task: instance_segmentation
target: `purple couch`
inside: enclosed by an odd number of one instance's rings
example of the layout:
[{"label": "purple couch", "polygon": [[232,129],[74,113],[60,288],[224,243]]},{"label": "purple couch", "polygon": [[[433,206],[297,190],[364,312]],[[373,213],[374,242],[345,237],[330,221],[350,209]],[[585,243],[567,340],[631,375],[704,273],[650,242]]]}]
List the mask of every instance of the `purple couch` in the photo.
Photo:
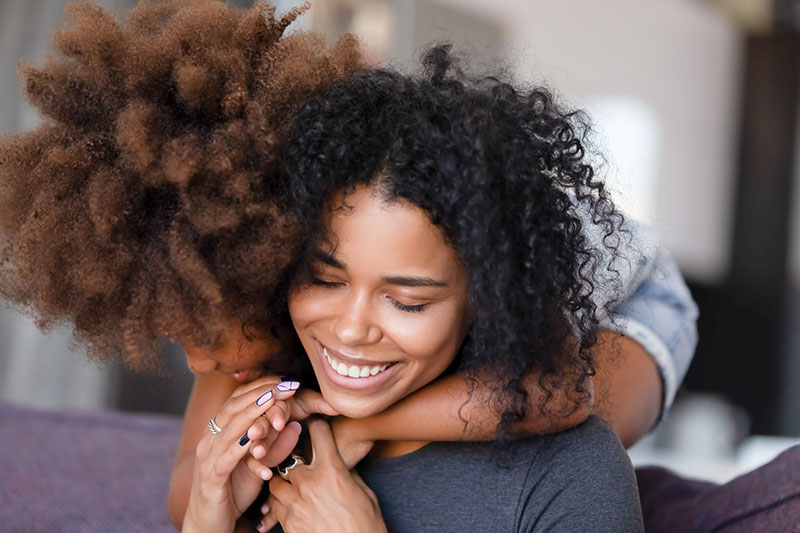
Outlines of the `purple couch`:
[{"label": "purple couch", "polygon": [[56,531],[77,532],[110,531],[174,531],[166,511],[168,480],[180,430],[180,419],[175,417],[110,413],[88,414],[50,412],[2,406],[0,410],[0,532]]}]

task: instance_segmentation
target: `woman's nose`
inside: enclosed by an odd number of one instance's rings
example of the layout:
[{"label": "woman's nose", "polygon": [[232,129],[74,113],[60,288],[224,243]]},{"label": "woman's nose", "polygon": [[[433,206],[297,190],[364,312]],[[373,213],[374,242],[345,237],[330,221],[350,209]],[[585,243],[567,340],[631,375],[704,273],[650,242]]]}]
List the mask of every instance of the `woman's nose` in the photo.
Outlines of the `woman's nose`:
[{"label": "woman's nose", "polygon": [[335,333],[340,341],[346,345],[358,345],[376,343],[381,339],[381,330],[375,319],[375,313],[371,306],[370,295],[356,293],[345,299],[336,320],[335,327]]}]

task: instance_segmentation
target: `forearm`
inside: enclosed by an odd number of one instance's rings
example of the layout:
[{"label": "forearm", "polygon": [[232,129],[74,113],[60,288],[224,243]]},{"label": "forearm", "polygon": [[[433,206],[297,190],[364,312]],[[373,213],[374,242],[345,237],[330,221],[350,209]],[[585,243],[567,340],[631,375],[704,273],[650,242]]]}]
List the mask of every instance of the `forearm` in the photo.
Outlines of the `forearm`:
[{"label": "forearm", "polygon": [[651,355],[634,340],[609,331],[601,331],[598,335],[598,342],[593,351],[597,372],[594,378],[595,390],[595,403],[593,412],[604,418],[615,431],[626,448],[631,446],[649,431],[655,425],[661,411],[663,391],[662,380],[655,362]]},{"label": "forearm", "polygon": [[168,510],[171,521],[178,530],[181,530],[185,514],[188,504],[194,467],[194,454],[189,454],[177,462],[173,470],[170,481],[168,497]]},{"label": "forearm", "polygon": [[208,420],[218,413],[224,403],[231,395],[238,384],[227,376],[214,374],[196,376],[185,413],[173,471],[171,476],[168,497],[168,509],[171,521],[180,530],[188,504],[192,482],[197,445],[207,428]]},{"label": "forearm", "polygon": [[[501,413],[496,407],[490,386],[480,380],[474,384],[459,373],[440,379],[409,396],[378,415],[361,420],[340,420],[335,424],[338,438],[344,428],[353,440],[483,441],[495,439]],[[545,393],[538,384],[539,373],[532,373],[524,379],[529,395],[527,417],[513,429],[523,435],[557,432],[578,425],[588,417],[591,407],[582,396],[569,394],[560,390],[554,391],[548,407],[548,413],[559,413],[559,417],[546,414],[540,409],[541,401]]]}]

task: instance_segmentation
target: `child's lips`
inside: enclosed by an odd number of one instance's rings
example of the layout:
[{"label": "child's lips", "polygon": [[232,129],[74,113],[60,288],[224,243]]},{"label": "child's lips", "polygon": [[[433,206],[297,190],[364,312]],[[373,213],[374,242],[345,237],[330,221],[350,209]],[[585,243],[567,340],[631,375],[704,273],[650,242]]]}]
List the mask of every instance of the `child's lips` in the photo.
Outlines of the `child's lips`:
[{"label": "child's lips", "polygon": [[242,383],[246,383],[252,381],[257,377],[256,375],[257,371],[253,369],[241,369],[234,372],[230,375],[236,380]]}]

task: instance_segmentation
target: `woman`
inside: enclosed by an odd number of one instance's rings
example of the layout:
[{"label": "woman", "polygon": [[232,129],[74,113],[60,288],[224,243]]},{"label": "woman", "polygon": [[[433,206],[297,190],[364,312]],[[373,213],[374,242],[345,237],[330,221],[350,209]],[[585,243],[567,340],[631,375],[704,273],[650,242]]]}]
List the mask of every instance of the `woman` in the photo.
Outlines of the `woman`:
[{"label": "woman", "polygon": [[[123,22],[90,3],[75,4],[68,9],[73,22],[55,34],[56,55],[40,67],[22,66],[26,95],[45,117],[45,124],[30,133],[5,136],[0,143],[0,245],[3,259],[0,295],[35,315],[42,326],[68,322],[97,359],[120,359],[135,369],[159,368],[161,338],[177,339],[186,347],[187,362],[195,377],[172,479],[169,510],[178,526],[186,508],[199,442],[212,438],[207,424],[231,397],[251,387],[266,387],[281,401],[297,393],[276,390],[280,378],[254,378],[287,367],[270,297],[301,237],[297,220],[277,206],[279,159],[290,117],[306,100],[363,65],[355,40],[347,37],[327,48],[320,37],[301,33],[282,36],[297,11],[278,18],[266,3],[250,10],[234,10],[220,2],[164,0],[138,4]],[[599,345],[593,352],[600,363],[594,380],[598,407],[626,444],[637,440],[667,408],[693,350],[695,308],[669,257],[651,254],[649,262],[634,269],[615,318],[604,325],[622,330],[630,336]],[[487,439],[493,436],[498,417],[479,402],[464,404],[474,383],[450,374],[370,419],[336,421],[337,443],[352,463],[372,440],[415,438],[422,440]],[[574,426],[588,415],[589,406],[555,388],[550,412],[570,411],[572,416],[554,417],[530,409],[518,429],[531,434]],[[271,420],[276,428],[311,411],[333,412],[311,390],[303,390],[294,405],[280,403]],[[288,425],[267,463],[276,463],[297,437],[297,425]],[[533,375],[524,382],[531,397],[545,398],[548,394]],[[653,308],[671,313],[667,320],[652,320]],[[633,329],[617,318],[621,314],[638,326]],[[267,432],[264,427],[253,429],[254,440]],[[255,443],[252,450],[261,458],[266,450]]]},{"label": "woman", "polygon": [[[511,85],[488,78],[472,83],[452,74],[447,47],[438,47],[427,54],[428,76],[418,79],[380,70],[359,71],[305,106],[295,119],[284,162],[294,212],[305,217],[306,244],[289,297],[289,314],[326,402],[344,417],[355,419],[376,416],[446,373],[460,372],[476,381],[470,393],[500,413],[496,444],[431,443],[405,439],[378,441],[359,471],[376,495],[344,465],[325,421],[310,423],[313,451],[309,465],[294,465],[284,479],[271,480],[270,516],[288,531],[469,530],[637,531],[642,527],[632,467],[611,429],[595,416],[571,431],[545,437],[518,439],[518,424],[533,410],[547,410],[549,399],[533,401],[522,383],[534,371],[545,391],[569,389],[579,395],[594,368],[590,348],[597,325],[597,309],[589,296],[601,278],[597,271],[601,251],[586,240],[582,211],[614,243],[619,218],[585,160],[575,115],[562,111],[542,88],[520,93]],[[259,417],[252,401],[261,390],[250,392],[246,412],[225,421],[242,429]],[[221,458],[229,468],[245,454],[230,442]],[[190,502],[187,523],[191,529],[201,525]],[[258,529],[263,532],[274,523],[268,518]],[[616,254],[615,246],[601,252]]]}]

